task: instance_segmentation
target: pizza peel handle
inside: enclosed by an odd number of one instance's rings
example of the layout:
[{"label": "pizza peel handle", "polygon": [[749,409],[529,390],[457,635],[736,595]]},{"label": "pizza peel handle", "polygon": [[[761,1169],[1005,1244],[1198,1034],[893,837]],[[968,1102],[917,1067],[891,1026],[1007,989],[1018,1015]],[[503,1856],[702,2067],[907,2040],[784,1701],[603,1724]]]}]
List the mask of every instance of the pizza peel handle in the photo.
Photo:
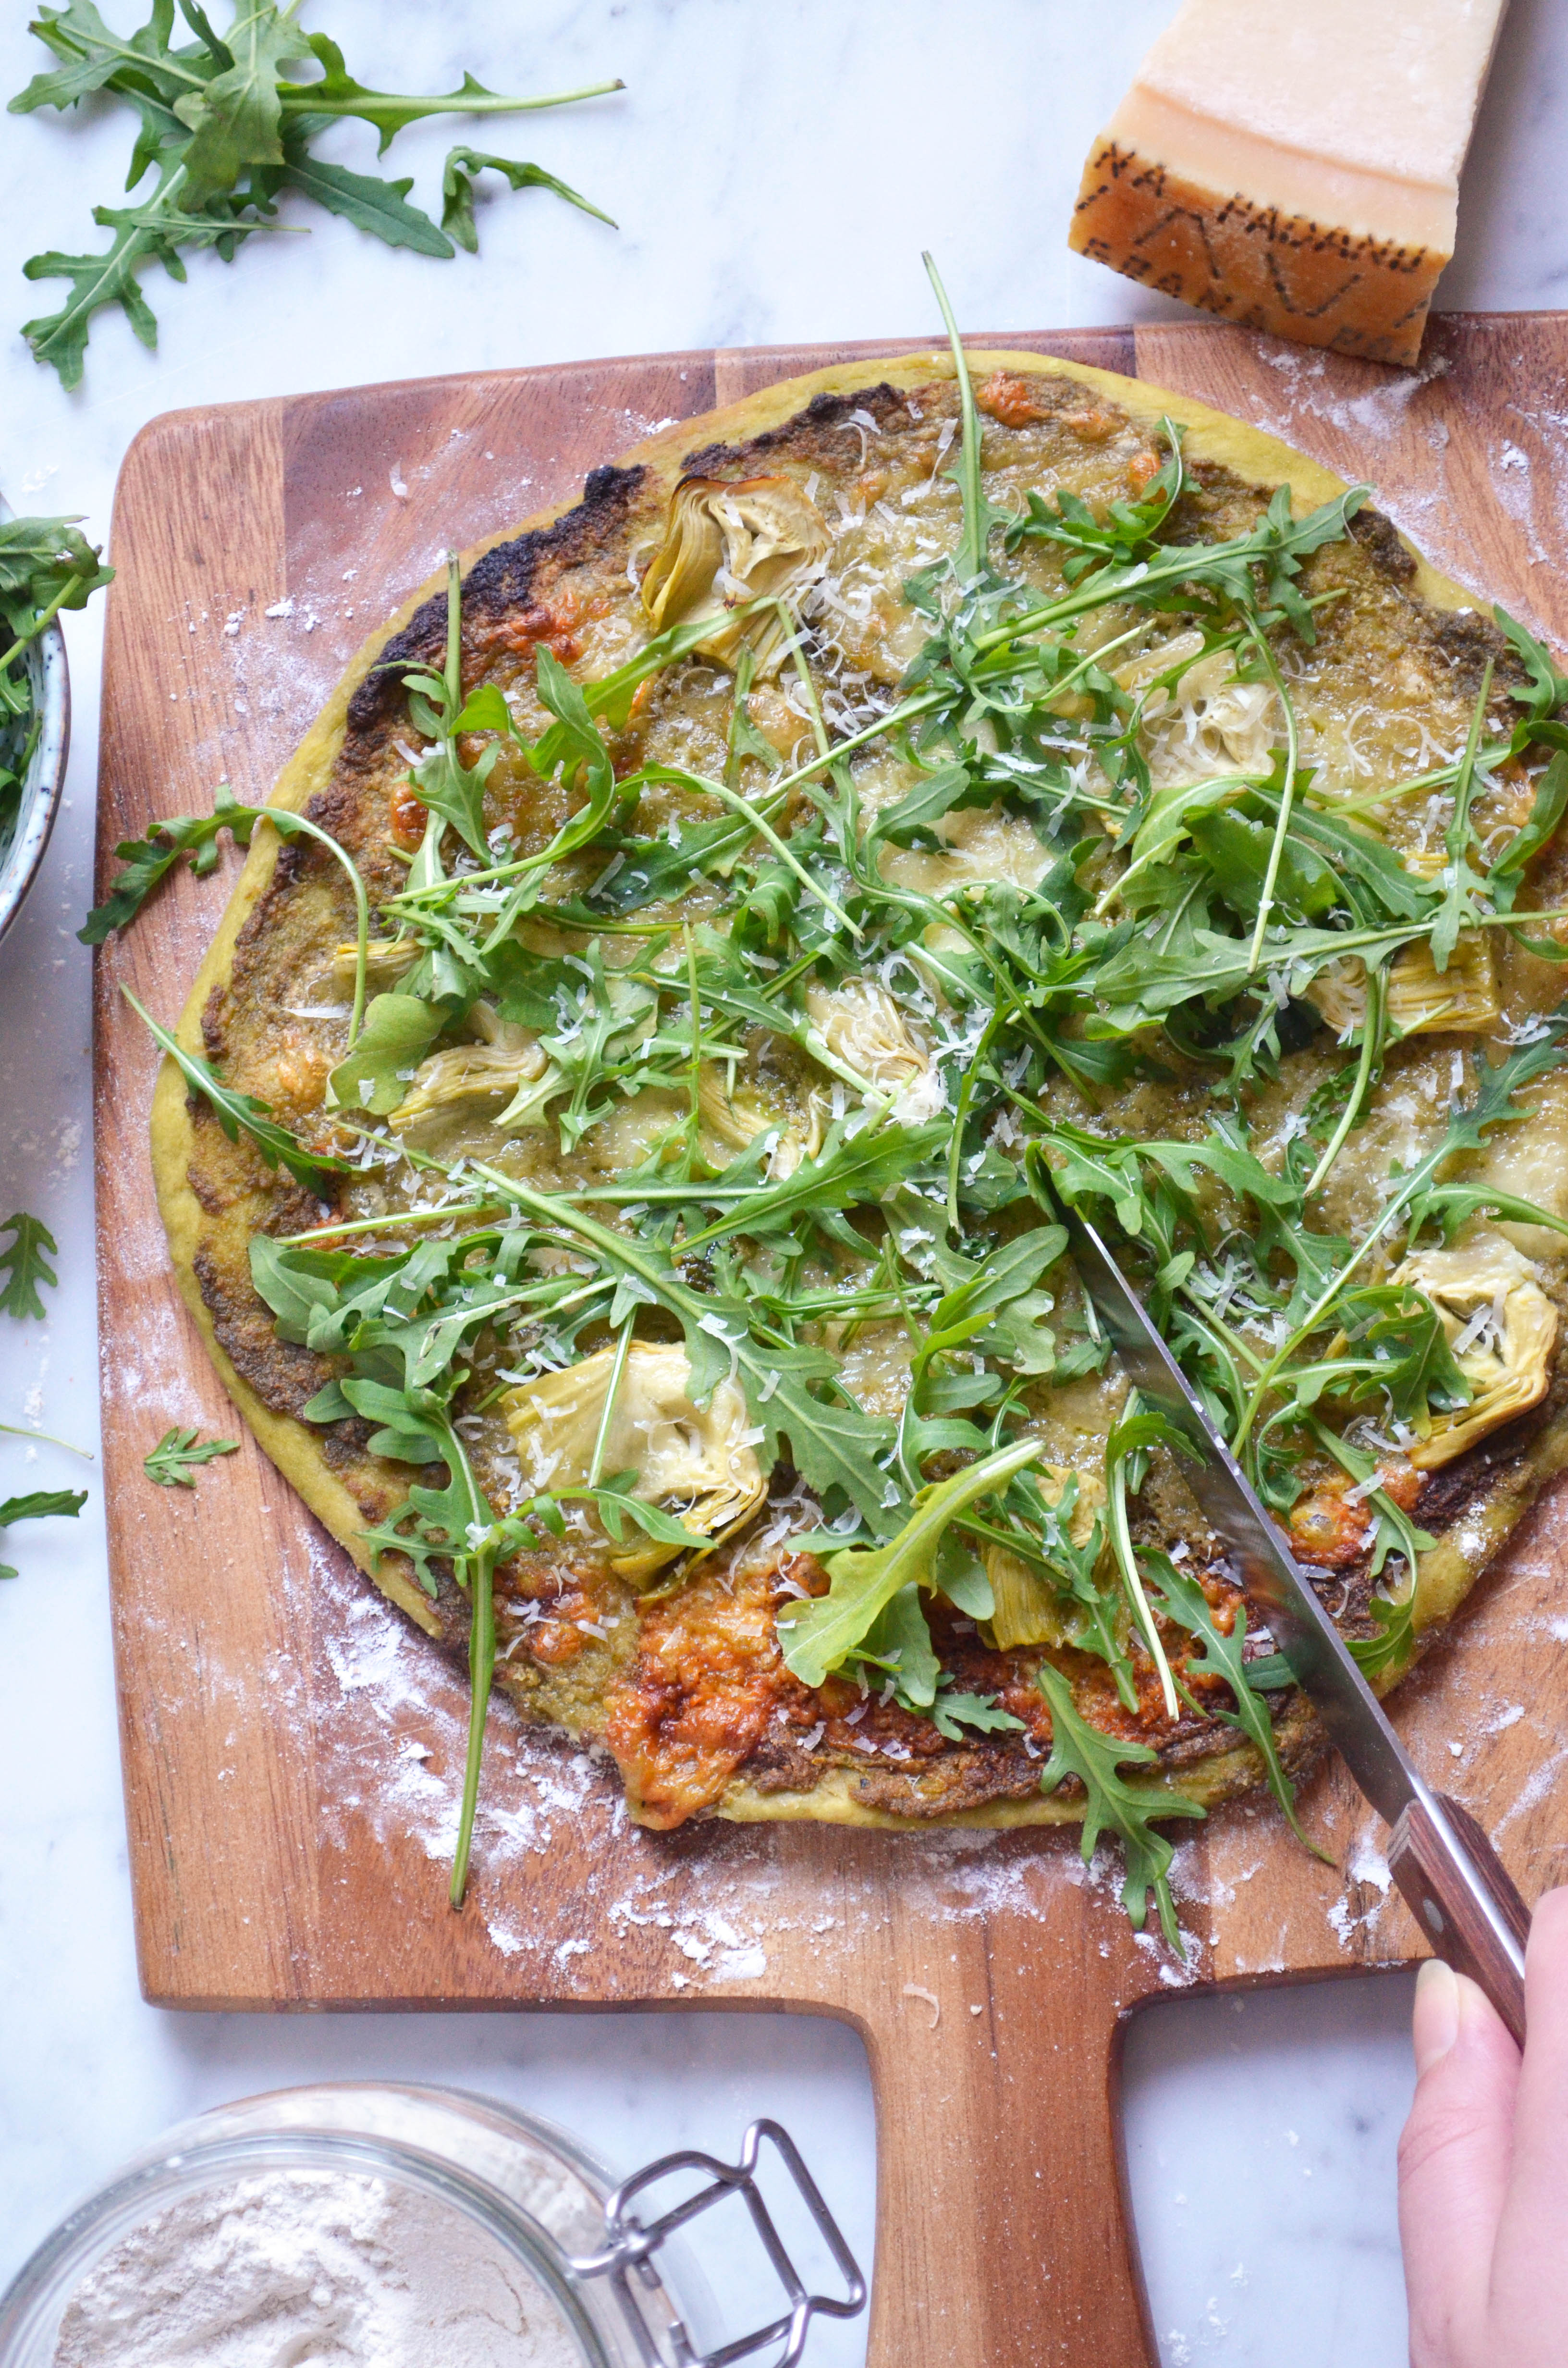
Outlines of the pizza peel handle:
[{"label": "pizza peel handle", "polygon": [[1424,1937],[1441,1958],[1479,1983],[1517,2043],[1524,2040],[1524,1958],[1530,1915],[1488,1839],[1468,1813],[1427,1786],[1338,1632],[1143,1305],[1095,1228],[1074,1210],[1063,1212],[1074,1263],[1137,1393],[1168,1417],[1192,1444],[1186,1478],[1256,1611],[1264,1616],[1275,1641],[1365,1797],[1391,1828],[1389,1868]]}]

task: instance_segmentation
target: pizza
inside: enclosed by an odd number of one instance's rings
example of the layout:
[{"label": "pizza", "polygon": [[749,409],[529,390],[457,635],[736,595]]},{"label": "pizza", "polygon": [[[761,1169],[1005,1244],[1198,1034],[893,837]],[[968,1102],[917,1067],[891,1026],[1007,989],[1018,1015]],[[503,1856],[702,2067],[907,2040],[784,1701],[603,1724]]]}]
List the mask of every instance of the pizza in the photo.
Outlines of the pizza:
[{"label": "pizza", "polygon": [[456,563],[363,652],[279,780],[164,1063],[152,1119],[156,1182],[179,1281],[225,1383],[265,1450],[391,1602],[472,1670],[474,1720],[454,1898],[462,1896],[487,1699],[610,1758],[638,1821],[808,1819],[906,1829],[1073,1821],[1121,1840],[1135,1918],[1153,1890],[1170,1931],[1170,1823],[1267,1783],[1287,1814],[1321,1734],[1188,1491],[1180,1443],[1130,1389],[1065,1258],[1064,1203],[1102,1226],[1366,1669],[1387,1687],[1453,1611],[1568,1446],[1562,1349],[1568,1089],[1560,992],[1565,684],[1539,643],[1426,565],[1367,496],[1257,430],[1146,384],[1035,355],[954,351],[787,381],[595,470],[577,503]]}]

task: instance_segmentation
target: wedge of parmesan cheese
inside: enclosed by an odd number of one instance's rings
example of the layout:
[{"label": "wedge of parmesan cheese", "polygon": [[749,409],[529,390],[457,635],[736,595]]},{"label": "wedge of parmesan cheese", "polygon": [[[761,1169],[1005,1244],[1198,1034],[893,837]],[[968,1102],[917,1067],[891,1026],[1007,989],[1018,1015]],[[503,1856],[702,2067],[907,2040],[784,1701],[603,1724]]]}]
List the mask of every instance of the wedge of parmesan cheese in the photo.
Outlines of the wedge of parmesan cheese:
[{"label": "wedge of parmesan cheese", "polygon": [[1088,156],[1070,236],[1073,248],[1152,287],[1249,327],[1393,363],[1415,362],[1435,282],[1453,252],[1459,181],[1506,0],[1185,0]]}]

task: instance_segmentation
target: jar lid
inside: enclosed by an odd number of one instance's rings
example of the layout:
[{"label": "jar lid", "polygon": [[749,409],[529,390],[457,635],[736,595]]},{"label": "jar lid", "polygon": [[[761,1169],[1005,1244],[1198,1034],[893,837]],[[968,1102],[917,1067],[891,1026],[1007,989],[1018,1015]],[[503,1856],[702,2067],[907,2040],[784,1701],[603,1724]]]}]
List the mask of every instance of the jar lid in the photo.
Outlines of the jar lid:
[{"label": "jar lid", "polygon": [[[690,2149],[665,2156],[616,2187],[605,2169],[572,2137],[544,2122],[455,2090],[367,2082],[322,2084],[238,2100],[180,2126],[138,2156],[44,2242],[0,2300],[0,2368],[52,2368],[63,2317],[85,2280],[153,2216],[178,2202],[233,2194],[236,2183],[269,2173],[359,2173],[392,2193],[412,2193],[479,2230],[547,2302],[552,2351],[587,2368],[718,2368],[767,2352],[767,2368],[794,2368],[814,2316],[852,2317],[864,2306],[866,2289],[851,2253],[787,2133],[768,2121],[752,2124],[734,2166]],[[718,2338],[716,2308],[679,2236],[701,2214],[739,2196],[780,2286],[781,2310],[767,2323],[738,2337]],[[765,2144],[775,2151],[845,2283],[839,2296],[810,2293],[779,2234],[755,2176]],[[645,2217],[661,2187],[671,2200]]]}]

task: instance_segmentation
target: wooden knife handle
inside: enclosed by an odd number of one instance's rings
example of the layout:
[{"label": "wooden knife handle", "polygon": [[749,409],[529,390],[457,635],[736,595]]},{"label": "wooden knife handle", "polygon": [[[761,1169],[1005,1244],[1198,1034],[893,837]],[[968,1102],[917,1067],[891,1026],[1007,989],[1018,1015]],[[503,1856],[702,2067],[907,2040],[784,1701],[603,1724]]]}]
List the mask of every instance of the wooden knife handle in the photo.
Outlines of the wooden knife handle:
[{"label": "wooden knife handle", "polygon": [[[1448,1796],[1437,1795],[1442,1810],[1464,1852],[1462,1858],[1421,1801],[1409,1804],[1391,1833],[1389,1870],[1436,1955],[1478,1983],[1521,2047],[1525,2037],[1523,1958],[1531,1916],[1485,1832],[1466,1809]],[[1499,1935],[1498,1923],[1515,1946]],[[1489,1903],[1497,1924],[1485,1912]]]}]

